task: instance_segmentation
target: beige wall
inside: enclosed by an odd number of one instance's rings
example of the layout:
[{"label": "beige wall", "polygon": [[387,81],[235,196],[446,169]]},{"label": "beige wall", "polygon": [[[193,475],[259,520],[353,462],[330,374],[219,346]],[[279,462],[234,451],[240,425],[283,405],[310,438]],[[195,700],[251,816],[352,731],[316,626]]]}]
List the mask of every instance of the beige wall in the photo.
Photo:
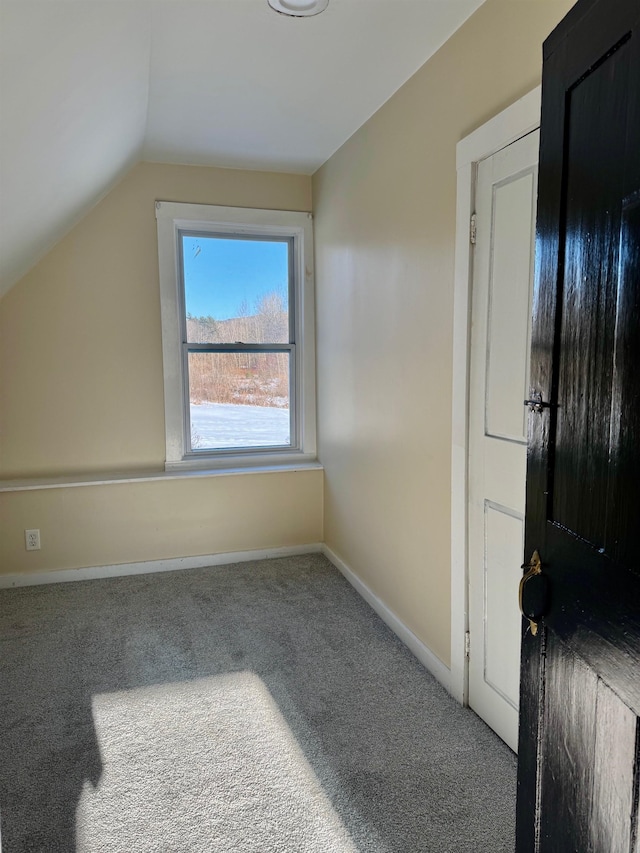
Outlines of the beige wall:
[{"label": "beige wall", "polygon": [[453,289],[456,185],[455,146],[459,140],[540,82],[542,41],[572,4],[570,0],[490,0],[313,176],[316,236],[319,456],[325,467],[325,542],[436,655],[450,663],[450,488]]},{"label": "beige wall", "polygon": [[[0,565],[4,574],[39,572],[152,560],[309,544],[322,541],[322,471],[309,471],[227,476],[36,490],[0,493],[0,517],[3,523],[0,538]],[[32,527],[41,529],[42,551],[25,552],[23,530]]]},{"label": "beige wall", "polygon": [[165,454],[163,384],[155,200],[161,200],[298,210],[311,210],[311,181],[304,176],[143,163],[134,168],[97,207],[0,301],[0,478],[65,475],[77,473],[163,467]]},{"label": "beige wall", "polygon": [[[311,208],[311,179],[303,176],[140,163],[94,210],[0,301],[0,479],[51,477],[135,470],[161,471],[164,464],[164,415],[155,199],[240,206],[307,210]],[[298,544],[322,540],[322,471],[276,475],[266,474],[0,494],[0,573],[66,568]],[[24,550],[24,527],[39,527],[42,531],[43,550],[29,553]]]}]

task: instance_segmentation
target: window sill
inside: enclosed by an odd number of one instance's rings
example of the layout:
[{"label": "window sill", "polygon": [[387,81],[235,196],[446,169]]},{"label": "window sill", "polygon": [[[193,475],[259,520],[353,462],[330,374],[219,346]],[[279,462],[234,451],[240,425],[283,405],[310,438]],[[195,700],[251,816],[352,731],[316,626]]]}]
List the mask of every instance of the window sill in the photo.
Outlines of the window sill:
[{"label": "window sill", "polygon": [[299,450],[278,450],[241,453],[236,453],[229,451],[220,454],[194,453],[173,461],[167,461],[165,465],[165,471],[169,472],[176,471],[203,470],[214,471],[218,470],[231,471],[246,469],[257,471],[285,466],[289,469],[317,461],[315,453],[305,453]]},{"label": "window sill", "polygon": [[0,493],[74,487],[137,483],[209,477],[266,474],[318,470],[323,470],[323,466],[316,460],[303,461],[269,465],[213,468],[209,467],[186,468],[182,467],[164,471],[131,471],[107,473],[91,473],[84,475],[44,478],[31,478],[11,480],[0,480]]}]

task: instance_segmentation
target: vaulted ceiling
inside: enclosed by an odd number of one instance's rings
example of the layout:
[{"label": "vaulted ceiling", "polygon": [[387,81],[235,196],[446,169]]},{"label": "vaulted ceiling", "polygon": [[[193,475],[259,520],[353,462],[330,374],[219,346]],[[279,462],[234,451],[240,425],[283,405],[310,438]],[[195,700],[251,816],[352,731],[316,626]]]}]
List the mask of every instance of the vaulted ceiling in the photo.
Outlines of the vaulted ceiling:
[{"label": "vaulted ceiling", "polygon": [[7,290],[96,203],[136,161],[144,160],[313,174],[437,49],[484,0],[331,0],[325,13],[311,18],[290,18],[271,11],[266,0],[0,0],[0,295]]}]

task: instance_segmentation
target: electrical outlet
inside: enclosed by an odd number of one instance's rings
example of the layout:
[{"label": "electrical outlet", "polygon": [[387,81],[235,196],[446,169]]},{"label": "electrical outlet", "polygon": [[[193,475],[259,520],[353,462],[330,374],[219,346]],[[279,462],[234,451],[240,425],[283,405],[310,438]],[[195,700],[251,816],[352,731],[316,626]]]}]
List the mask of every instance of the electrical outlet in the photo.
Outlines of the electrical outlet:
[{"label": "electrical outlet", "polygon": [[26,549],[27,551],[40,550],[41,546],[40,539],[40,529],[25,529],[25,537]]}]

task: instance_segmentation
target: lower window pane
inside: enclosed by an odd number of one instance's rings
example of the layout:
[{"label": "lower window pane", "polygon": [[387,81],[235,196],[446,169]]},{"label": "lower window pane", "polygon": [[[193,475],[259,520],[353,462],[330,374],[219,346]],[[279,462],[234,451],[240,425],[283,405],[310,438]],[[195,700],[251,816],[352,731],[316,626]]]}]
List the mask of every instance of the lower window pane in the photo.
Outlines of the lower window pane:
[{"label": "lower window pane", "polygon": [[289,353],[234,352],[230,353],[189,353],[189,387],[191,434],[191,447],[193,451],[203,450],[290,446]]}]

